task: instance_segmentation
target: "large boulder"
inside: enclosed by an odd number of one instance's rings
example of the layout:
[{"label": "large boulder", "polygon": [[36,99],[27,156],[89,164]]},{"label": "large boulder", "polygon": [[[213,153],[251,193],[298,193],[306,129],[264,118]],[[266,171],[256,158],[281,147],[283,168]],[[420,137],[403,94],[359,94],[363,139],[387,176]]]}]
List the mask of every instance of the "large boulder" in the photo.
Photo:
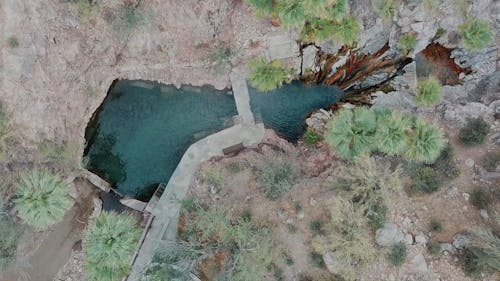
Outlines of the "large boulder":
[{"label": "large boulder", "polygon": [[344,264],[339,254],[335,252],[328,252],[323,255],[323,260],[328,271],[333,274],[339,274],[344,265]]},{"label": "large boulder", "polygon": [[376,233],[376,244],[383,247],[389,247],[395,245],[399,243],[410,244],[412,243],[407,235],[396,225],[392,223],[385,223],[384,227],[377,230]]}]

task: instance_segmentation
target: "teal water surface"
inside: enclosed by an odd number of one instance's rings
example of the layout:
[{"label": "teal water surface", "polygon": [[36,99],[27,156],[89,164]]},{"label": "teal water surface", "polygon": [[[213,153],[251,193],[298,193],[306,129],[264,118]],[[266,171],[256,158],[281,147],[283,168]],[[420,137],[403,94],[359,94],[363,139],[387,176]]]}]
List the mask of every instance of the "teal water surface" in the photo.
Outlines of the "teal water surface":
[{"label": "teal water surface", "polygon": [[303,135],[305,128],[305,120],[312,112],[321,108],[328,108],[339,100],[343,94],[342,90],[337,87],[321,85],[307,85],[299,81],[293,81],[291,84],[285,85],[275,90],[264,93],[252,88],[249,89],[251,107],[257,120],[262,121],[266,127],[271,128],[280,136],[290,141],[295,142]]},{"label": "teal water surface", "polygon": [[120,80],[113,86],[103,104],[86,131],[87,146],[86,153],[87,168],[112,183],[121,194],[133,196],[142,200],[148,200],[158,183],[167,183],[184,153],[191,144],[210,134],[232,125],[232,119],[237,113],[233,96],[209,87],[191,87],[185,86],[180,89],[170,86],[151,82]]}]

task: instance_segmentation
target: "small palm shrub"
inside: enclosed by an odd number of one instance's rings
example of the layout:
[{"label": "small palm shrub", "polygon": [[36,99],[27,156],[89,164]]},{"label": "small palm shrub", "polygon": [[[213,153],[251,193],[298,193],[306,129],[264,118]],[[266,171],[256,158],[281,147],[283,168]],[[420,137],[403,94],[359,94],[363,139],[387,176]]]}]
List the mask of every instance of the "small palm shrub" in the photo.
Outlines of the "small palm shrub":
[{"label": "small palm shrub", "polygon": [[17,246],[21,233],[19,228],[12,220],[7,214],[3,214],[0,208],[0,277],[3,272],[7,271],[9,267],[15,259]]},{"label": "small palm shrub", "polygon": [[396,1],[394,0],[372,0],[372,6],[375,12],[381,17],[385,19],[392,19],[394,16],[396,9]]},{"label": "small palm shrub", "polygon": [[401,51],[403,55],[408,55],[411,50],[415,47],[416,43],[416,36],[413,34],[404,34],[400,37],[399,42],[399,48]]},{"label": "small palm shrub", "polygon": [[310,147],[314,147],[316,144],[322,140],[322,136],[314,131],[315,130],[308,129],[304,134],[303,139],[304,143],[308,146]]},{"label": "small palm shrub", "polygon": [[347,17],[342,19],[339,23],[335,24],[333,30],[333,38],[349,46],[353,46],[356,41],[357,41],[358,37],[359,29],[359,25],[355,17]]},{"label": "small palm shrub", "polygon": [[375,136],[375,142],[378,150],[389,155],[399,155],[404,152],[407,140],[407,129],[409,125],[409,119],[397,112],[392,112],[392,113],[383,115],[379,117],[377,130]]},{"label": "small palm shrub", "polygon": [[73,206],[73,200],[68,196],[69,184],[57,176],[46,170],[34,170],[25,174],[21,177],[17,186],[15,204],[20,217],[28,224],[34,227],[44,229],[60,221],[68,210]]},{"label": "small palm shrub", "polygon": [[496,150],[498,151],[489,152],[485,154],[482,160],[482,163],[484,167],[487,171],[494,172],[496,169],[500,164],[500,150]]},{"label": "small palm shrub", "polygon": [[274,61],[270,63],[266,63],[264,59],[258,59],[250,62],[250,67],[251,71],[249,75],[249,81],[251,86],[262,92],[270,91],[279,87],[284,83],[287,83],[291,81],[291,76],[294,70],[288,70],[282,67],[280,61]]},{"label": "small palm shrub", "polygon": [[470,200],[471,200],[472,205],[473,205],[479,209],[486,209],[489,205],[491,202],[491,196],[485,191],[481,189],[477,189],[473,192],[472,192]]},{"label": "small palm shrub", "polygon": [[313,20],[307,21],[302,30],[300,36],[301,41],[304,43],[313,43],[317,41],[321,41],[331,36],[334,30],[334,26],[332,22],[326,19],[314,18]]},{"label": "small palm shrub", "polygon": [[302,0],[283,0],[278,2],[279,10],[278,14],[282,25],[285,27],[290,28],[300,27],[304,24],[306,17],[301,1]]},{"label": "small palm shrub", "polygon": [[407,249],[405,244],[403,243],[399,243],[392,246],[389,253],[388,258],[391,264],[398,267],[404,264],[405,261],[407,256]]},{"label": "small palm shrub", "polygon": [[137,248],[141,233],[141,229],[137,227],[133,218],[126,214],[119,214],[111,212],[109,213],[103,213],[93,220],[83,234],[84,248],[84,267],[85,277],[87,281],[115,281],[122,280],[130,271],[130,264],[132,256]]},{"label": "small palm shrub", "polygon": [[435,161],[440,154],[442,150],[446,145],[443,133],[437,126],[426,122],[420,119],[417,119],[412,127],[412,131],[409,135],[404,156],[409,160],[414,161],[426,162],[431,163]]},{"label": "small palm shrub", "polygon": [[492,41],[493,37],[489,23],[485,21],[476,19],[468,19],[463,25],[459,26],[459,33],[461,36],[467,49],[472,51],[476,50],[480,50],[484,48]]},{"label": "small palm shrub", "polygon": [[468,251],[466,270],[469,266],[468,271],[481,271],[482,269],[489,268],[500,271],[500,238],[494,234],[491,230],[480,228],[474,228],[469,232],[468,236],[470,244],[467,247],[467,253]]},{"label": "small palm shrub", "polygon": [[462,128],[460,130],[458,135],[459,139],[463,144],[471,146],[476,145],[483,144],[486,138],[490,131],[490,127],[488,123],[485,122],[483,118],[480,117],[468,119],[466,125]]},{"label": "small palm shrub", "polygon": [[281,159],[275,159],[262,164],[258,168],[259,176],[263,186],[263,193],[269,200],[274,201],[278,200],[288,192],[292,188],[295,175],[294,167],[289,163]]},{"label": "small palm shrub", "polygon": [[364,107],[358,107],[353,110],[346,109],[342,109],[337,112],[334,118],[329,121],[327,125],[328,129],[326,139],[330,146],[334,147],[339,156],[346,159],[354,159],[370,152],[374,144],[374,140],[373,136],[377,127],[376,118],[374,112]]},{"label": "small palm shrub", "polygon": [[430,167],[426,166],[420,166],[417,170],[412,178],[413,181],[412,186],[412,191],[419,193],[432,193],[440,189],[441,183],[439,179],[439,176],[435,170]]},{"label": "small palm shrub", "polygon": [[425,106],[431,106],[435,105],[440,102],[443,95],[443,91],[441,86],[437,79],[433,77],[430,77],[424,80],[419,80],[417,88],[417,94],[415,97],[415,103]]}]

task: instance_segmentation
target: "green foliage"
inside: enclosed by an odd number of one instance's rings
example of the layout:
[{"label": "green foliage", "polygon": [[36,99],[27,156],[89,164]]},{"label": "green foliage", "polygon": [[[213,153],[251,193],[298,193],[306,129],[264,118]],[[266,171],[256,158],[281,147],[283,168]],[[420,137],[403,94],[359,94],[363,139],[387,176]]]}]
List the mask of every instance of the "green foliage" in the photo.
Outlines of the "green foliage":
[{"label": "green foliage", "polygon": [[389,155],[399,155],[404,152],[407,139],[406,131],[410,123],[408,119],[401,114],[397,112],[391,112],[393,113],[383,115],[379,117],[378,122],[377,130],[375,136],[375,142],[378,150]]},{"label": "green foliage", "polygon": [[418,81],[417,94],[415,97],[415,103],[425,106],[432,106],[438,104],[443,96],[443,92],[442,87],[436,78],[432,77],[426,78],[428,79]]},{"label": "green foliage", "polygon": [[295,175],[294,167],[289,163],[282,159],[272,159],[259,165],[258,169],[259,173],[259,176],[263,186],[263,190],[264,194],[269,200],[274,201],[278,200],[292,188]]},{"label": "green foliage", "polygon": [[274,12],[273,0],[245,0],[246,3],[250,6],[255,9],[257,16],[261,17],[273,14]]},{"label": "green foliage", "polygon": [[103,213],[93,220],[83,234],[84,246],[84,268],[87,281],[116,281],[120,280],[130,272],[130,264],[132,256],[137,248],[141,233],[141,229],[137,227],[133,218],[126,214],[117,214],[112,212],[110,213]]},{"label": "green foliage", "polygon": [[415,47],[416,43],[416,37],[414,34],[410,34],[408,33],[402,35],[399,40],[399,48],[403,54],[404,55],[408,55],[411,50]]},{"label": "green foliage", "polygon": [[432,193],[440,189],[441,183],[439,179],[439,176],[435,170],[430,167],[426,166],[422,166],[417,168],[413,177],[412,178],[413,182],[412,185],[412,191],[419,193]]},{"label": "green foliage", "polygon": [[319,220],[315,220],[310,223],[309,227],[313,235],[313,236],[320,235],[324,235],[323,222]]},{"label": "green foliage", "polygon": [[293,73],[293,70],[288,70],[282,67],[280,61],[274,61],[270,63],[266,63],[264,59],[261,58],[250,62],[250,67],[251,71],[249,75],[249,81],[251,86],[262,92],[270,91],[279,87],[284,83],[288,83],[291,81],[291,77]]},{"label": "green foliage", "polygon": [[471,195],[471,201],[472,205],[473,205],[479,209],[486,209],[490,204],[492,200],[490,195],[485,191],[481,189],[476,189]]},{"label": "green foliage", "polygon": [[230,47],[224,44],[216,44],[210,52],[205,59],[205,63],[207,64],[209,68],[213,70],[217,73],[222,73],[230,67],[232,58],[238,53]]},{"label": "green foliage", "polygon": [[8,43],[8,46],[13,49],[20,47],[18,46],[20,45],[18,40],[16,36],[11,36],[7,39]]},{"label": "green foliage", "polygon": [[460,129],[458,136],[461,143],[471,146],[476,145],[483,144],[487,136],[490,131],[490,127],[488,123],[487,124],[481,116],[477,118],[472,118],[468,119],[467,123],[464,127]]},{"label": "green foliage", "polygon": [[426,245],[428,252],[432,255],[437,255],[441,253],[441,247],[440,243],[433,241],[429,241]]},{"label": "green foliage", "polygon": [[357,21],[354,17],[346,17],[337,24],[334,27],[333,35],[335,39],[349,46],[353,46],[356,41],[357,41],[358,37],[359,29],[359,25]]},{"label": "green foliage", "polygon": [[69,184],[57,176],[46,170],[34,170],[22,175],[17,186],[15,204],[20,217],[28,224],[34,227],[44,229],[62,220],[65,214],[73,205],[73,200],[68,196]]},{"label": "green foliage", "polygon": [[287,28],[293,28],[302,26],[304,24],[306,17],[301,1],[302,0],[282,0],[278,2],[278,11],[279,9],[278,15],[282,25]]},{"label": "green foliage", "polygon": [[474,228],[469,232],[468,236],[470,243],[467,249],[469,252],[469,262],[474,266],[479,269],[486,268],[491,268],[495,270],[500,271],[500,238],[494,234],[493,234],[491,230],[480,228]]},{"label": "green foliage", "polygon": [[38,145],[38,153],[45,163],[49,163],[60,172],[65,173],[76,171],[81,168],[81,164],[79,162],[79,156],[83,149],[81,143],[71,142],[67,142],[60,144],[55,143],[50,141],[44,141]]},{"label": "green foliage", "polygon": [[71,3],[81,16],[84,22],[87,22],[93,19],[98,16],[99,12],[99,8],[96,2],[92,0],[70,0]]},{"label": "green foliage", "polygon": [[304,134],[303,139],[304,143],[309,147],[313,147],[319,142],[322,140],[322,136],[314,131],[310,129],[308,129]]},{"label": "green foliage", "polygon": [[217,167],[212,165],[213,166],[208,166],[203,169],[201,178],[203,182],[212,185],[219,187],[223,187],[224,185],[224,179],[221,172],[222,172],[220,168]]},{"label": "green foliage", "polygon": [[339,275],[347,281],[355,280],[356,272],[370,263],[375,258],[375,249],[372,243],[372,239],[363,210],[358,209],[349,201],[336,196],[330,205],[330,212],[331,222],[326,231],[327,235],[313,238],[313,249],[319,253],[323,254],[329,251],[335,252],[338,256],[338,260],[342,263],[339,267]]},{"label": "green foliage", "polygon": [[316,252],[312,252],[311,255],[311,259],[314,266],[318,268],[322,268],[325,267],[324,260],[322,255]]},{"label": "green foliage", "polygon": [[395,0],[372,0],[372,6],[375,12],[380,16],[385,19],[389,20],[393,18],[395,14],[396,10],[396,4],[397,4]]},{"label": "green foliage", "polygon": [[496,150],[496,151],[486,153],[483,158],[482,160],[482,164],[487,171],[494,172],[496,169],[500,164],[500,150]]},{"label": "green foliage", "polygon": [[464,41],[466,48],[472,51],[484,49],[492,40],[493,36],[490,25],[488,22],[481,20],[469,18],[464,24],[459,26],[459,33]]},{"label": "green foliage", "polygon": [[426,162],[431,163],[435,161],[440,154],[442,150],[446,145],[443,133],[437,126],[426,122],[420,119],[417,119],[412,127],[412,131],[409,135],[404,156],[409,160],[414,161]]},{"label": "green foliage", "polygon": [[300,38],[303,43],[313,43],[317,41],[321,41],[326,39],[331,36],[334,30],[334,26],[332,22],[326,19],[315,18],[306,22],[300,34]]},{"label": "green foliage", "polygon": [[432,219],[429,224],[429,230],[433,232],[439,233],[443,232],[444,229],[441,222],[435,219]]},{"label": "green foliage", "polygon": [[228,165],[228,169],[232,174],[236,174],[241,172],[245,170],[245,166],[243,162],[238,161],[234,161],[236,162],[233,162]]},{"label": "green foliage", "polygon": [[390,195],[398,191],[401,186],[400,176],[401,172],[399,168],[392,172],[389,164],[378,163],[372,158],[364,157],[359,159],[349,166],[340,166],[337,171],[338,183],[340,188],[345,191],[343,195],[353,203],[356,208],[364,213],[368,222],[373,228],[378,228],[384,225],[387,208],[389,201]]},{"label": "green foliage", "polygon": [[123,38],[128,38],[135,30],[137,28],[142,25],[146,24],[147,20],[146,11],[141,7],[135,7],[131,5],[123,5],[119,13],[116,17],[113,23],[113,27],[115,31],[118,35],[125,37]]},{"label": "green foliage", "polygon": [[452,146],[449,143],[441,152],[439,156],[431,166],[440,176],[443,180],[456,178],[460,174],[460,170],[458,166],[457,162],[454,158],[454,154]]},{"label": "green foliage", "polygon": [[403,265],[406,259],[407,255],[407,249],[405,244],[400,242],[401,243],[396,244],[391,247],[390,252],[388,256],[388,259],[392,265],[396,266],[400,267],[399,266]]},{"label": "green foliage", "polygon": [[15,259],[17,246],[21,235],[21,231],[17,225],[12,221],[11,217],[7,214],[2,213],[4,212],[0,205],[0,277],[3,272],[7,271],[9,267]]},{"label": "green foliage", "polygon": [[364,107],[358,107],[353,110],[345,109],[341,109],[336,113],[335,117],[330,120],[327,125],[328,129],[326,137],[326,141],[334,148],[340,157],[352,160],[370,152],[373,146],[373,136],[376,129],[376,120],[374,112]]}]

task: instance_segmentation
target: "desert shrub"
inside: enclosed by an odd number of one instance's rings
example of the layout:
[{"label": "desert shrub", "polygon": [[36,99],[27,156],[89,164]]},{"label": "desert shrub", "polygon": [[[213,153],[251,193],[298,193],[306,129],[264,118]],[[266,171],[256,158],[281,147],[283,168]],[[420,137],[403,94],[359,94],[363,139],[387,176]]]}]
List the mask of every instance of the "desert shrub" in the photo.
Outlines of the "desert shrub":
[{"label": "desert shrub", "polygon": [[411,50],[413,50],[416,44],[416,36],[413,34],[404,34],[400,37],[399,42],[399,48],[401,51],[403,55],[408,55]]},{"label": "desert shrub", "polygon": [[12,219],[8,214],[3,212],[2,206],[0,206],[0,277],[3,272],[7,271],[9,267],[13,262],[15,260],[17,247],[21,232],[20,228],[14,223]]},{"label": "desert shrub", "polygon": [[312,263],[315,267],[319,268],[323,268],[325,266],[324,262],[323,257],[322,255],[316,252],[311,252],[311,257]]},{"label": "desert shrub", "polygon": [[444,229],[441,222],[435,219],[432,219],[429,224],[429,230],[433,232],[439,233],[443,232]]},{"label": "desert shrub", "polygon": [[266,197],[271,201],[275,201],[279,199],[291,189],[293,185],[294,175],[294,167],[289,163],[282,159],[272,159],[261,164],[257,168],[259,172],[260,180],[263,186],[263,192]]},{"label": "desert shrub", "polygon": [[472,192],[470,199],[470,203],[479,209],[486,209],[489,205],[491,202],[491,196],[485,191],[481,189],[477,189]]},{"label": "desert shrub", "polygon": [[216,239],[225,245],[231,241],[231,234],[232,228],[231,223],[225,211],[219,208],[215,207],[207,210],[200,208],[196,211],[196,217],[192,226],[196,230],[200,232],[198,240],[201,242],[205,242],[212,239]]},{"label": "desert shrub", "polygon": [[431,166],[431,167],[437,171],[441,178],[446,179],[451,179],[455,178],[460,174],[460,170],[456,161],[454,158],[454,154],[452,146],[448,144],[441,152],[439,156]]},{"label": "desert shrub", "polygon": [[426,166],[419,166],[412,177],[412,191],[419,193],[432,193],[440,189],[441,184],[438,173],[430,167]]},{"label": "desert shrub", "polygon": [[21,176],[16,188],[16,198],[14,201],[20,217],[28,224],[34,227],[44,229],[60,221],[68,210],[73,206],[73,200],[68,196],[69,188],[69,184],[57,176],[46,170],[33,170]]},{"label": "desert shrub", "polygon": [[283,253],[283,258],[286,265],[290,266],[294,265],[294,261],[293,258],[286,253]]},{"label": "desert shrub", "polygon": [[223,176],[222,177],[222,172],[220,168],[212,165],[213,166],[208,166],[204,168],[201,174],[201,178],[203,182],[208,184],[210,185],[214,185],[218,187],[223,187],[225,182]]},{"label": "desert shrub", "polygon": [[440,243],[433,241],[428,241],[426,245],[427,251],[432,255],[437,255],[441,253],[441,247]]},{"label": "desert shrub", "polygon": [[370,152],[372,150],[374,143],[373,136],[377,126],[375,115],[373,111],[363,107],[358,107],[353,110],[347,109],[340,109],[331,120],[327,124],[328,129],[327,131],[326,140],[336,151],[340,157],[352,160]]},{"label": "desert shrub", "polygon": [[99,13],[99,8],[97,4],[94,0],[69,0],[81,16],[84,22],[88,22],[90,20],[95,18]]},{"label": "desert shrub", "polygon": [[492,41],[493,37],[491,30],[490,24],[488,22],[481,20],[469,18],[465,23],[459,26],[459,33],[461,36],[467,49],[472,51],[476,50],[480,50],[484,48]]},{"label": "desert shrub", "polygon": [[363,268],[373,260],[375,255],[375,250],[371,241],[372,239],[364,212],[356,208],[350,201],[337,197],[332,200],[329,207],[330,211],[331,220],[325,236],[319,236],[313,239],[313,249],[319,253],[323,254],[329,251],[335,252],[338,256],[338,260],[342,262],[339,269],[339,275],[346,280],[354,280],[356,275],[356,271]]},{"label": "desert shrub", "polygon": [[482,160],[482,164],[483,166],[487,171],[494,172],[496,169],[500,164],[500,150],[496,150],[496,151],[486,153],[484,156]]},{"label": "desert shrub", "polygon": [[303,43],[312,43],[326,39],[331,36],[334,30],[334,26],[331,21],[324,19],[316,18],[306,22],[300,34],[300,38]]},{"label": "desert shrub", "polygon": [[110,213],[103,213],[90,222],[83,235],[84,247],[84,267],[86,280],[91,281],[116,281],[120,280],[128,274],[130,270],[130,264],[132,256],[137,248],[141,233],[141,229],[137,227],[133,218],[126,214],[117,214],[112,212]]},{"label": "desert shrub", "polygon": [[468,266],[469,268],[467,271],[481,270],[484,268],[491,268],[495,270],[500,271],[500,238],[494,234],[493,234],[491,230],[480,228],[474,228],[469,232],[468,236],[470,244],[467,247],[467,252],[468,257],[466,259],[468,265],[466,263],[466,270]]},{"label": "desert shrub", "polygon": [[282,0],[278,2],[278,15],[282,25],[287,28],[299,27],[303,25],[305,21],[306,17],[301,1],[302,0]]},{"label": "desert shrub", "polygon": [[405,244],[400,242],[401,243],[396,244],[391,247],[390,252],[388,255],[388,259],[391,264],[398,267],[404,264],[405,261],[407,256],[407,249]]},{"label": "desert shrub", "polygon": [[245,171],[245,166],[243,162],[238,161],[234,161],[236,162],[233,162],[228,165],[228,169],[232,174],[236,174],[242,172],[244,169]]},{"label": "desert shrub", "polygon": [[415,97],[415,103],[425,106],[432,106],[438,104],[443,96],[443,92],[442,87],[436,78],[432,77],[422,80],[418,81],[417,91],[417,95]]},{"label": "desert shrub", "polygon": [[127,39],[138,27],[147,23],[147,15],[145,9],[142,7],[135,7],[132,5],[123,5],[119,13],[115,18],[113,22],[113,27],[115,31],[118,35],[122,36]]},{"label": "desert shrub", "polygon": [[475,145],[483,144],[487,136],[490,131],[490,127],[488,123],[485,122],[483,118],[480,117],[476,118],[472,118],[468,119],[466,125],[462,128],[460,130],[458,135],[459,139],[463,144],[472,146]]},{"label": "desert shrub", "polygon": [[246,3],[253,8],[254,8],[258,17],[266,16],[271,14],[275,11],[273,3],[273,1],[267,0],[245,0]]},{"label": "desert shrub", "polygon": [[218,74],[222,73],[226,70],[231,67],[231,60],[235,57],[237,53],[234,49],[227,45],[222,43],[218,43],[220,44],[216,44],[205,58],[205,62],[210,69],[214,70]]},{"label": "desert shrub", "polygon": [[288,70],[282,67],[280,61],[274,61],[270,63],[266,63],[263,59],[258,59],[250,62],[250,67],[251,71],[249,75],[249,81],[251,86],[262,92],[270,91],[279,87],[284,83],[287,83],[291,81],[291,76],[294,70]]},{"label": "desert shrub", "polygon": [[352,165],[339,167],[337,171],[338,183],[339,187],[345,191],[343,195],[350,200],[358,210],[363,211],[370,225],[376,229],[384,225],[390,195],[396,192],[401,186],[400,176],[402,171],[398,168],[392,172],[390,165],[382,163],[378,163],[372,158],[366,156],[355,161]]},{"label": "desert shrub", "polygon": [[446,144],[442,130],[434,124],[428,123],[420,119],[417,119],[412,127],[412,131],[409,135],[404,155],[408,160],[431,163],[435,161]]},{"label": "desert shrub", "polygon": [[333,32],[333,38],[349,46],[353,46],[356,41],[357,41],[358,37],[359,29],[359,25],[355,17],[346,17],[336,24],[334,25]]},{"label": "desert shrub", "polygon": [[385,19],[392,19],[395,13],[396,9],[396,4],[397,4],[395,0],[372,0],[372,6],[374,11],[381,17]]},{"label": "desert shrub", "polygon": [[310,147],[314,147],[316,144],[322,140],[322,136],[311,129],[308,129],[304,134],[303,139],[304,143],[308,146]]},{"label": "desert shrub", "polygon": [[39,157],[41,157],[43,162],[50,164],[58,171],[65,173],[76,171],[80,169],[81,165],[78,160],[80,159],[79,154],[83,151],[82,144],[75,142],[65,142],[61,144],[49,141],[45,141],[38,144],[38,151]]},{"label": "desert shrub", "polygon": [[315,220],[310,223],[309,227],[311,231],[314,236],[319,235],[324,235],[323,224],[323,222],[319,220]]},{"label": "desert shrub", "polygon": [[399,155],[404,152],[407,140],[407,136],[406,132],[409,125],[409,119],[405,117],[401,114],[394,111],[389,114],[385,114],[378,117],[377,126],[377,130],[375,136],[375,142],[378,150],[389,155]]},{"label": "desert shrub", "polygon": [[7,40],[8,46],[13,49],[16,48],[20,47],[18,46],[20,45],[18,40],[16,36],[10,36]]}]

